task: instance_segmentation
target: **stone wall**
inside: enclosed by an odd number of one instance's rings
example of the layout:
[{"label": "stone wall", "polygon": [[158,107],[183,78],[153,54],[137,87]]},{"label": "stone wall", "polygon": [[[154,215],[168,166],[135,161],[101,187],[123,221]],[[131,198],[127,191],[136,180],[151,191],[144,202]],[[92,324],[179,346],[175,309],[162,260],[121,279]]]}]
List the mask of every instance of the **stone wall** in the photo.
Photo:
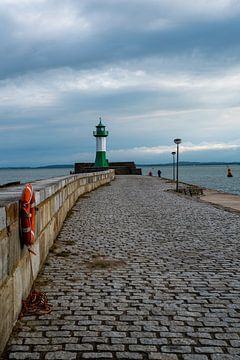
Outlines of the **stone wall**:
[{"label": "stone wall", "polygon": [[96,168],[94,167],[94,163],[75,163],[74,170],[75,174],[81,173],[85,173],[97,171],[103,171],[107,169],[111,169],[115,170],[115,174],[118,175],[142,175],[142,171],[141,168],[136,168],[135,162],[131,161],[133,162],[110,162],[108,168],[103,168],[105,167],[100,168]]},{"label": "stone wall", "polygon": [[0,355],[3,350],[10,335],[13,327],[20,313],[22,299],[26,298],[41,267],[48,254],[49,250],[58,234],[62,226],[64,220],[68,212],[82,194],[89,192],[100,186],[110,182],[115,177],[113,169],[97,173],[85,174],[67,176],[34,182],[32,183],[35,193],[37,210],[36,217],[36,241],[32,248],[36,255],[30,254],[26,247],[21,242],[19,234],[19,202],[23,186],[1,189],[0,194]]}]

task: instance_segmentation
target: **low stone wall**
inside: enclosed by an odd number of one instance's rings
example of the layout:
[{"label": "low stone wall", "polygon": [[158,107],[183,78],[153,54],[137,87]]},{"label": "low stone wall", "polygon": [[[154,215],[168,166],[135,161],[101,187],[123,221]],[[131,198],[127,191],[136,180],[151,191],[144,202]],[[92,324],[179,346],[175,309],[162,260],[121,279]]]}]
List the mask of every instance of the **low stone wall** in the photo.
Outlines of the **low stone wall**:
[{"label": "low stone wall", "polygon": [[136,168],[135,162],[131,161],[133,162],[110,162],[108,168],[100,167],[98,168],[94,167],[94,163],[75,163],[74,170],[75,174],[81,173],[85,173],[97,171],[103,171],[107,169],[111,169],[115,170],[115,174],[118,175],[142,175],[142,169],[140,168]]},{"label": "low stone wall", "polygon": [[30,254],[26,247],[21,243],[19,233],[19,202],[23,186],[1,189],[0,194],[0,355],[3,350],[10,335],[13,327],[20,313],[22,299],[26,298],[41,267],[48,254],[49,250],[58,234],[61,228],[66,215],[81,195],[90,191],[113,180],[115,175],[113,170],[109,170],[102,172],[67,176],[34,182],[32,183],[35,193],[37,210],[36,217],[36,241],[32,248],[36,255]]}]

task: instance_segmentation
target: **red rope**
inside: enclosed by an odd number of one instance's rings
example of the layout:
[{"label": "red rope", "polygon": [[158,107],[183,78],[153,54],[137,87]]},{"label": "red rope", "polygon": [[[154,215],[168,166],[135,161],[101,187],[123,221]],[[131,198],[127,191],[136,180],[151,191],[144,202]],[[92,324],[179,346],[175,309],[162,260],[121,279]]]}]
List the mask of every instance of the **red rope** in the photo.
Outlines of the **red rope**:
[{"label": "red rope", "polygon": [[48,303],[47,295],[43,292],[41,292],[36,290],[32,290],[32,291],[27,298],[27,299],[22,301],[22,309],[20,314],[20,318],[21,318],[26,315],[40,315],[49,314],[52,310],[52,305]]}]

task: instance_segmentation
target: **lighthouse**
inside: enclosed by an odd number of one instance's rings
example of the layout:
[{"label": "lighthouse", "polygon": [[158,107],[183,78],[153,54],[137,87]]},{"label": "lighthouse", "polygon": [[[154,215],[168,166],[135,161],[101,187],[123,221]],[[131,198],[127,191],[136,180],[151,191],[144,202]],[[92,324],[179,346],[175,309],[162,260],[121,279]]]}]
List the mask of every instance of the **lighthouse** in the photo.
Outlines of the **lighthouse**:
[{"label": "lighthouse", "polygon": [[109,166],[108,161],[106,157],[106,139],[108,135],[108,131],[105,130],[105,126],[102,123],[101,116],[99,119],[99,123],[100,124],[96,125],[96,131],[93,131],[94,138],[95,136],[96,138],[96,157],[94,167],[107,167]]}]

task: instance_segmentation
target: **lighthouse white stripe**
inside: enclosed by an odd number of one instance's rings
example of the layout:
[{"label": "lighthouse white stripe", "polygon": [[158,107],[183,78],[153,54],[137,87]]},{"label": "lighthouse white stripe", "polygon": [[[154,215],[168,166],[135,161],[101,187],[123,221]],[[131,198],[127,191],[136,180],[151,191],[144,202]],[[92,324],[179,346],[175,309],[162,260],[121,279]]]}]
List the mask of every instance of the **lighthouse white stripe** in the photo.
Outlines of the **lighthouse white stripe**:
[{"label": "lighthouse white stripe", "polygon": [[106,137],[96,137],[96,149],[97,153],[98,151],[102,151],[106,152]]}]

